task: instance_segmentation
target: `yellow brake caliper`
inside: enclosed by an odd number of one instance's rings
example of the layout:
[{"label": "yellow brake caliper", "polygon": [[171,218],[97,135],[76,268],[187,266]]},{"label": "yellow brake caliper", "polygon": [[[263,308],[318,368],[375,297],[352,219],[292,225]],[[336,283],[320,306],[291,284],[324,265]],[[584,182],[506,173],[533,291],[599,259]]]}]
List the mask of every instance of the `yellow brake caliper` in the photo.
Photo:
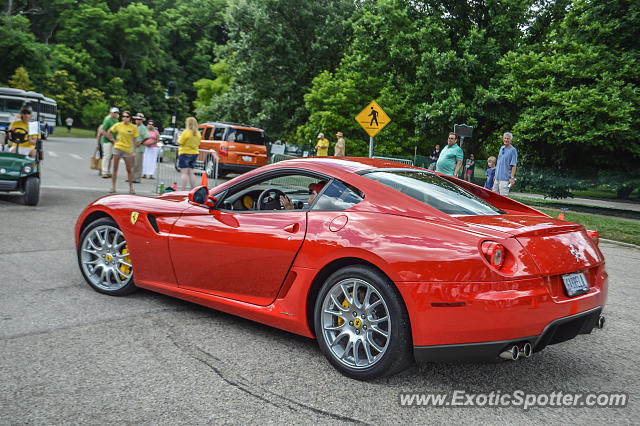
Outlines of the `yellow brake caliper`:
[{"label": "yellow brake caliper", "polygon": [[[122,264],[119,269],[121,273],[121,279],[126,279],[127,277],[126,275],[129,275],[132,267]],[[127,246],[125,245],[121,252],[122,255],[127,255],[123,260],[128,263],[131,264],[130,256],[128,256],[129,252]]]},{"label": "yellow brake caliper", "polygon": [[[349,308],[349,304],[346,298],[346,296],[342,303],[342,306],[346,307],[344,308]],[[337,320],[338,326],[342,326],[344,324],[344,320],[342,318],[338,318]],[[351,291],[350,295],[352,296],[353,293]]]}]

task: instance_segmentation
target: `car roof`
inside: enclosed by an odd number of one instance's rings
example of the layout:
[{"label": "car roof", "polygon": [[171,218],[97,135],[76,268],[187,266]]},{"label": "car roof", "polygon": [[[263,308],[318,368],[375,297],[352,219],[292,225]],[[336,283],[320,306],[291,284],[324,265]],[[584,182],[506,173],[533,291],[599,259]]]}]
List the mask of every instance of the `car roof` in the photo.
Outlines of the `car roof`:
[{"label": "car roof", "polygon": [[339,171],[355,173],[361,172],[366,170],[379,169],[397,169],[402,168],[426,170],[418,167],[389,160],[381,159],[358,157],[302,157],[283,161],[276,163],[282,166],[286,165],[294,167],[298,165],[310,167],[319,170],[317,171],[332,169],[335,171]]},{"label": "car roof", "polygon": [[264,130],[259,128],[243,124],[238,123],[219,121],[214,122],[205,122],[200,124],[199,126],[203,126],[226,127],[231,127],[236,129],[240,129],[256,131],[264,132]]}]

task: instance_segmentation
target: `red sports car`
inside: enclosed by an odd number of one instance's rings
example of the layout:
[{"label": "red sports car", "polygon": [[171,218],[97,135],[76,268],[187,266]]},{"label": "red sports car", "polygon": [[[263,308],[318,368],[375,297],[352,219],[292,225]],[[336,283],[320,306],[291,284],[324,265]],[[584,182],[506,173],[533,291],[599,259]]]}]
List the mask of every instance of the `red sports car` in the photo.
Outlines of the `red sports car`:
[{"label": "red sports car", "polygon": [[602,310],[608,293],[604,258],[598,247],[597,235],[578,224],[557,220],[527,206],[467,182],[423,169],[388,161],[362,158],[301,158],[268,165],[242,175],[210,190],[201,185],[188,193],[171,193],[152,198],[116,194],[96,200],[79,216],[75,230],[79,266],[88,283],[98,292],[124,296],[139,287],[176,297],[316,339],[323,353],[338,370],[353,378],[368,379],[401,371],[413,362],[464,359],[517,359],[603,326]]}]

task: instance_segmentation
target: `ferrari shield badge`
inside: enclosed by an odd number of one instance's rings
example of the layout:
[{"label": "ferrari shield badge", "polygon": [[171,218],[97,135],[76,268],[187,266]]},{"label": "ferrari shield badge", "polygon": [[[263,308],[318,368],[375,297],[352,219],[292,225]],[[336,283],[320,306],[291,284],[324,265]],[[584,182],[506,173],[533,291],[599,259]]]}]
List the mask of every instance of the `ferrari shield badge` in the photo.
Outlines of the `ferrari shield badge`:
[{"label": "ferrari shield badge", "polygon": [[139,213],[137,212],[132,212],[130,218],[131,224],[134,225],[135,225],[138,219],[139,215]]}]

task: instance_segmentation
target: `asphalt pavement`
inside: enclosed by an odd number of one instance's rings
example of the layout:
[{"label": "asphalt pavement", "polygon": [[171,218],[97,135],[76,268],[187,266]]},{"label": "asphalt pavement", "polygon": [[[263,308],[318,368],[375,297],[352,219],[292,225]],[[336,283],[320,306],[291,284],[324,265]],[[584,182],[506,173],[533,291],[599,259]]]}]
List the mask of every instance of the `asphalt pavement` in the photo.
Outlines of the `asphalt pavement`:
[{"label": "asphalt pavement", "polygon": [[[489,364],[422,364],[395,376],[364,383],[343,377],[324,359],[315,341],[186,302],[141,290],[128,297],[111,297],[93,291],[80,275],[74,245],[73,226],[84,205],[105,194],[104,181],[88,169],[87,150],[75,169],[47,170],[39,206],[24,207],[17,196],[0,194],[0,280],[3,290],[0,307],[0,424],[108,424],[112,423],[185,424],[333,424],[356,423],[381,424],[638,424],[640,420],[640,370],[637,365],[640,349],[637,334],[640,313],[635,304],[640,298],[640,250],[607,243],[600,244],[607,262],[610,283],[606,328],[545,349],[527,360]],[[462,389],[472,393],[509,392],[625,392],[630,399],[624,408],[572,408],[551,407],[524,409],[517,407],[404,407],[399,404],[401,392],[449,393]],[[63,158],[62,143],[52,143],[59,155]],[[63,163],[46,158],[50,168]],[[51,181],[55,174],[63,181]]]}]

